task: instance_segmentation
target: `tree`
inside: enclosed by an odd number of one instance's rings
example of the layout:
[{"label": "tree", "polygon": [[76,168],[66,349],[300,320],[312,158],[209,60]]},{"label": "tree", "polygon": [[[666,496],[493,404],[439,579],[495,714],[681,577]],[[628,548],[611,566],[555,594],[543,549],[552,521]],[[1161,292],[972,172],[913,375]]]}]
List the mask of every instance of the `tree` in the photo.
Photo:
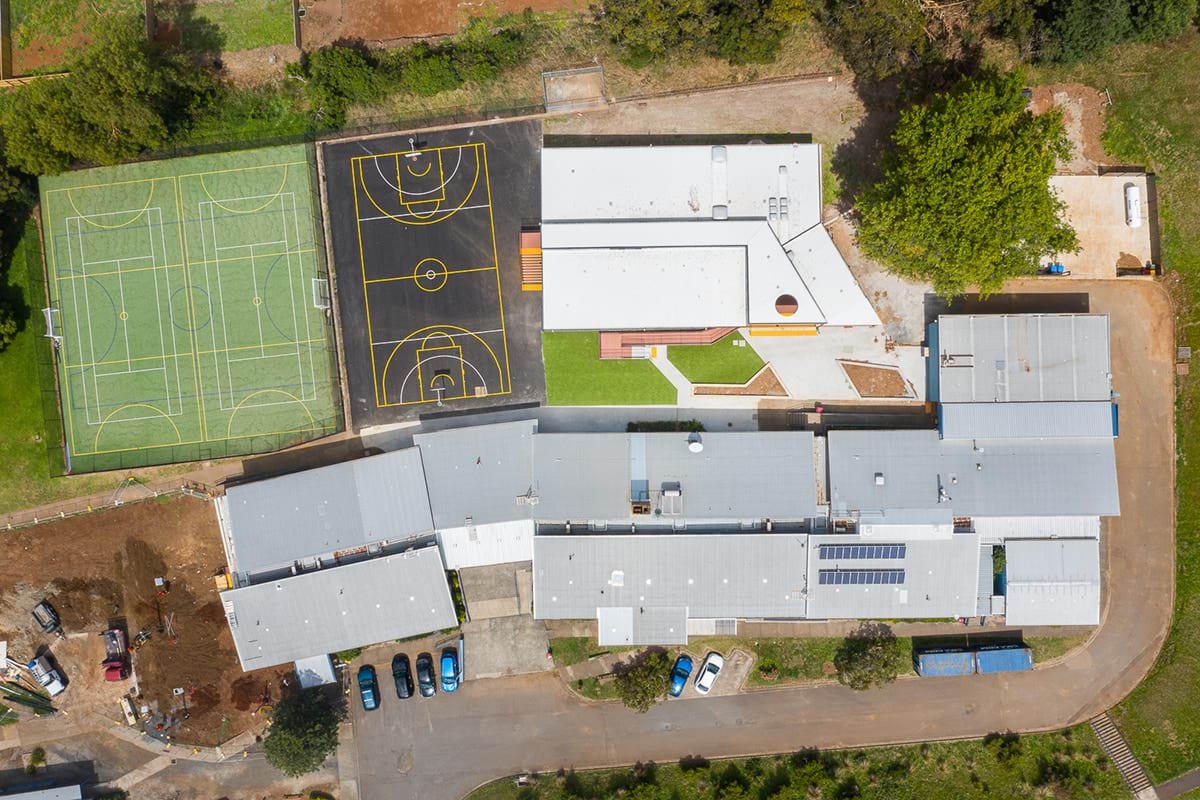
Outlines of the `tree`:
[{"label": "tree", "polygon": [[72,62],[65,78],[36,81],[19,89],[5,99],[2,120],[5,132],[5,151],[10,164],[31,174],[59,173],[75,161],[109,165],[132,159],[145,150],[164,147],[174,131],[186,124],[203,101],[212,95],[213,82],[206,72],[195,68],[183,54],[146,41],[144,26],[137,15],[101,18],[93,30],[94,40]]},{"label": "tree", "polygon": [[352,103],[368,101],[380,95],[382,91],[380,77],[372,63],[357,49],[345,46],[331,45],[305,54],[298,70],[293,67],[293,74],[298,71],[305,81],[305,89],[313,114],[329,126],[338,127],[345,123],[347,109]]},{"label": "tree", "polygon": [[718,22],[710,10],[707,0],[607,0],[602,7],[594,10],[601,28],[623,51],[623,60],[631,66],[644,66],[674,50],[700,48],[707,43]]},{"label": "tree", "polygon": [[1132,0],[1131,6],[1133,27],[1138,37],[1144,41],[1151,41],[1168,38],[1181,34],[1191,25],[1197,14],[1197,0]]},{"label": "tree", "polygon": [[829,43],[849,64],[858,77],[868,80],[878,80],[897,73],[910,64],[921,60],[928,48],[925,19],[918,3],[913,0],[823,0],[817,7],[816,13]]},{"label": "tree", "polygon": [[953,91],[935,96],[929,103],[904,110],[892,137],[893,149],[885,155],[883,178],[865,191],[859,203],[858,243],[864,252],[904,278],[931,281],[936,292],[951,298],[975,284],[984,295],[999,289],[1007,278],[1035,273],[1042,259],[1078,248],[1074,230],[1059,217],[1064,207],[1048,186],[1057,159],[1070,151],[1059,112],[1032,115],[1022,94],[1022,78],[1020,74],[990,75],[962,81]]},{"label": "tree", "polygon": [[671,661],[664,650],[648,650],[636,657],[631,661],[620,666],[616,671],[615,686],[618,695],[626,706],[640,713],[646,712],[656,703],[665,697],[669,689]]},{"label": "tree", "polygon": [[1103,51],[1116,44],[1129,38],[1133,31],[1128,0],[1056,0],[1047,8],[1047,20],[1042,31],[1040,60],[1064,63],[1078,61]]},{"label": "tree", "polygon": [[320,688],[303,691],[281,701],[275,708],[271,727],[263,743],[267,761],[286,775],[296,777],[317,770],[337,748],[339,724],[345,711],[330,704]]},{"label": "tree", "polygon": [[881,623],[864,622],[841,643],[834,657],[839,682],[856,690],[863,690],[894,681],[904,665],[899,643],[889,627]]}]

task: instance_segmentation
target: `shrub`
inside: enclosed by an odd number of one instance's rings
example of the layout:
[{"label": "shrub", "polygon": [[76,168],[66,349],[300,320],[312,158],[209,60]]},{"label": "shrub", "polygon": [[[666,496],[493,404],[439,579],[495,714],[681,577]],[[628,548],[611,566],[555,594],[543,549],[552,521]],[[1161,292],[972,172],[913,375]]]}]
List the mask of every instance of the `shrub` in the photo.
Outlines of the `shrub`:
[{"label": "shrub", "polygon": [[1133,28],[1130,16],[1129,0],[1057,0],[1049,6],[1042,34],[1040,60],[1064,63],[1075,62],[1101,52],[1131,36]]},{"label": "shrub", "polygon": [[628,663],[619,666],[614,683],[617,694],[626,706],[640,713],[646,712],[656,703],[665,697],[669,688],[670,658],[664,650],[650,650],[641,654]]},{"label": "shrub", "polygon": [[407,52],[401,68],[400,83],[403,88],[417,95],[430,96],[455,89],[462,85],[463,79],[456,68],[451,53],[441,50],[436,50],[424,43],[417,43]]}]

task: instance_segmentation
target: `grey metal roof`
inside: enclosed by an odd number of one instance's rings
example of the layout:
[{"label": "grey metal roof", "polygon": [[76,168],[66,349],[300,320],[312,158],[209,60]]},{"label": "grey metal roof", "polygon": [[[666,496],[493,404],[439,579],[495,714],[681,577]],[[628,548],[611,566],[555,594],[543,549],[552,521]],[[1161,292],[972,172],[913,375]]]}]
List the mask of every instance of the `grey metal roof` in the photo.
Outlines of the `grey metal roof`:
[{"label": "grey metal roof", "polygon": [[538,423],[534,420],[450,429],[415,435],[412,440],[420,449],[425,471],[433,517],[438,528],[463,527],[469,517],[476,525],[530,518],[530,505],[518,503],[517,497],[529,493],[533,484],[533,439]]},{"label": "grey metal roof", "polygon": [[633,520],[630,502],[636,494],[650,502],[654,521],[731,521],[765,519],[803,519],[816,515],[816,482],[814,473],[813,438],[810,432],[726,432],[700,435],[701,452],[690,451],[688,433],[578,434],[538,434],[534,439],[534,484],[538,499],[533,511],[535,519],[546,521]]},{"label": "grey metal roof", "polygon": [[944,403],[939,406],[939,425],[943,439],[1032,438],[1059,437],[1102,437],[1114,435],[1113,406],[1109,400],[1080,402],[964,403]]},{"label": "grey metal roof", "polygon": [[438,548],[428,547],[408,552],[320,570],[223,592],[221,596],[243,670],[251,670],[386,641],[423,634],[457,625],[457,619]]},{"label": "grey metal roof", "polygon": [[938,318],[937,349],[939,402],[1098,401],[1110,399],[1109,323],[1107,315],[1065,314],[1021,314],[1017,315],[943,315]]},{"label": "grey metal roof", "polygon": [[1035,540],[1012,540],[1006,544],[1006,623],[1013,625],[1098,625],[1100,612],[1100,571],[1098,539],[1069,539]]},{"label": "grey metal roof", "polygon": [[[970,616],[976,611],[980,562],[979,536],[972,534],[953,534],[949,539],[906,540],[904,558],[827,560],[820,558],[820,544],[891,544],[881,538],[850,535],[811,536],[807,581],[809,618],[831,619],[880,618],[889,619]],[[903,583],[881,585],[876,583],[856,584],[821,584],[818,573],[823,570],[887,570],[904,569]]]},{"label": "grey metal roof", "polygon": [[534,614],[538,619],[568,619],[595,618],[599,607],[630,607],[638,615],[641,609],[686,607],[691,618],[752,617],[777,618],[800,618],[805,617],[804,582],[807,559],[807,536],[787,534],[717,534],[611,535],[579,534],[575,535],[539,535],[534,538]]},{"label": "grey metal roof", "polygon": [[893,430],[889,431],[831,431],[828,435],[831,504],[835,516],[856,511],[871,513],[893,509],[918,509],[951,508],[956,516],[1114,516],[1120,512],[1113,438],[1006,439],[983,442],[941,440],[936,431]]},{"label": "grey metal roof", "polygon": [[81,785],[71,785],[10,794],[4,793],[0,795],[5,800],[80,800],[82,793]]},{"label": "grey metal roof", "polygon": [[253,573],[382,541],[399,540],[432,531],[433,524],[419,449],[410,448],[234,487],[227,492],[235,572]]},{"label": "grey metal roof", "polygon": [[598,621],[598,643],[602,646],[651,645],[683,645],[687,643],[687,627],[688,609],[684,607],[609,607],[596,609]]}]

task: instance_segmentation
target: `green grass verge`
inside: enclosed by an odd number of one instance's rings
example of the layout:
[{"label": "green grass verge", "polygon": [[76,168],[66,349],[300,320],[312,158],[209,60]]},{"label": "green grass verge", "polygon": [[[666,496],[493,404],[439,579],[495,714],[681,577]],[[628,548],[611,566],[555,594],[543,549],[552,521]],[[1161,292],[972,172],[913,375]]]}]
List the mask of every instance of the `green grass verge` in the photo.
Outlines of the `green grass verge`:
[{"label": "green grass verge", "polygon": [[826,752],[802,751],[791,755],[712,762],[697,757],[675,764],[539,776],[533,786],[518,788],[510,777],[477,789],[466,800],[558,800],[562,798],[661,800],[708,797],[727,798],[860,798],[864,800],[978,800],[1005,797],[1044,797],[1065,800],[1105,800],[1129,797],[1128,790],[1114,766],[1104,756],[1094,735],[1085,725],[1055,733],[964,742]]},{"label": "green grass verge", "polygon": [[677,394],[673,385],[648,360],[634,359],[600,361],[599,356],[599,334],[595,332],[548,332],[543,334],[543,353],[545,364],[548,405],[674,405],[677,401]]},{"label": "green grass verge", "polygon": [[[1193,32],[1167,44],[1123,46],[1095,63],[1035,75],[1039,82],[1076,81],[1110,91],[1113,101],[1105,134],[1106,147],[1119,163],[1145,163],[1157,174],[1163,260],[1168,274],[1175,273],[1179,342],[1200,349],[1200,225],[1200,121],[1194,102],[1200,95],[1200,36]],[[1200,503],[1194,502],[1200,489],[1200,384],[1183,382],[1177,400],[1177,570],[1174,620],[1168,639],[1150,675],[1115,709],[1114,718],[1152,779],[1159,783],[1200,765],[1200,624]]]},{"label": "green grass verge", "polygon": [[272,45],[292,44],[294,40],[291,0],[209,0],[195,5],[185,19],[182,32],[184,37],[204,35],[203,28],[208,24],[216,27],[223,52],[234,52]]},{"label": "green grass verge", "polygon": [[765,363],[739,333],[735,332],[709,345],[679,345],[667,347],[668,359],[693,383],[730,384],[744,384],[762,368]]}]

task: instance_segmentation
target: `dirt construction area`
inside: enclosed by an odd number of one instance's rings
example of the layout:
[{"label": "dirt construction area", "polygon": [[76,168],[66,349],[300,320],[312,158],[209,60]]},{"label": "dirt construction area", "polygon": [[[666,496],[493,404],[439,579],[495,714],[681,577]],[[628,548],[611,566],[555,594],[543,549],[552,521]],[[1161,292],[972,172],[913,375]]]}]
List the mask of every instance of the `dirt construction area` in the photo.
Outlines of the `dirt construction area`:
[{"label": "dirt construction area", "polygon": [[[93,713],[120,721],[119,697],[132,692],[134,707],[145,711],[139,723],[152,736],[195,745],[216,745],[254,725],[259,708],[277,697],[291,670],[241,671],[213,578],[225,561],[212,503],[185,497],[147,501],[2,534],[6,558],[0,560],[0,640],[8,640],[9,657],[22,663],[47,650],[68,684],[54,704],[66,714]],[[104,646],[101,634],[110,624],[125,628],[131,641],[142,630],[150,637],[131,654],[133,676],[127,681],[105,683],[103,673]],[[31,610],[42,598],[49,601],[59,613],[65,637],[44,634],[31,618]]]},{"label": "dirt construction area", "polygon": [[301,35],[302,48],[310,50],[338,41],[359,40],[373,44],[395,43],[400,40],[456,34],[473,17],[482,17],[494,14],[519,13],[529,8],[535,11],[585,11],[589,4],[584,0],[455,0],[302,0]]}]

